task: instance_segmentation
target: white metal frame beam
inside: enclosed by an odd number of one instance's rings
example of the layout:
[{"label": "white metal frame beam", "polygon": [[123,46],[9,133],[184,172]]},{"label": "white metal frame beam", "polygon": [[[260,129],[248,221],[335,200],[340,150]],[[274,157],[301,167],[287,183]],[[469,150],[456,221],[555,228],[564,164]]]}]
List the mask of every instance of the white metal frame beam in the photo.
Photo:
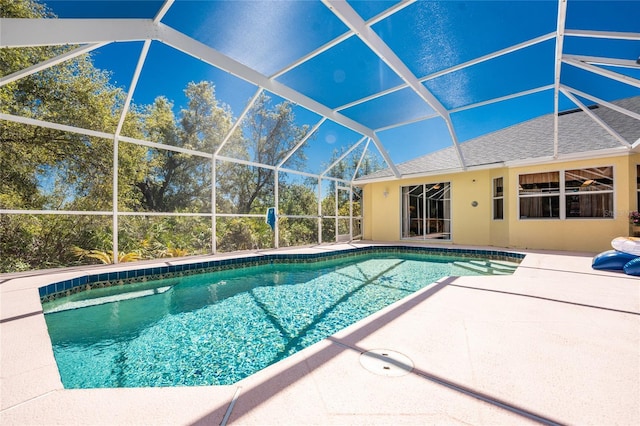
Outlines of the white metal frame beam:
[{"label": "white metal frame beam", "polygon": [[162,6],[157,13],[153,20],[155,24],[156,23],[161,21],[161,20],[169,10],[173,4],[175,0],[165,0],[165,1]]},{"label": "white metal frame beam", "polygon": [[166,25],[159,23],[157,27],[158,35],[158,40],[176,49],[207,63],[230,73],[240,78],[319,114],[325,116],[342,125],[364,135],[370,135],[372,130],[342,115],[337,113],[320,103],[276,81],[272,80],[253,69],[233,59],[202,43],[197,41]]},{"label": "white metal frame beam", "polygon": [[[232,74],[340,124],[365,136],[374,137],[374,131],[310,98],[268,77],[204,44],[197,41],[162,23],[146,19],[24,19],[0,18],[0,47],[24,47],[33,46],[113,42],[120,41],[157,40],[189,55]],[[390,168],[397,171],[381,143],[378,147]]]},{"label": "white metal frame beam", "polygon": [[[553,84],[543,86],[536,88],[516,93],[471,104],[449,110],[449,113],[452,114],[463,111],[500,102],[533,94],[549,90],[554,88]],[[414,119],[375,129],[376,133],[403,126],[403,125],[415,123],[436,118],[442,118],[436,113],[430,115],[416,118]]]},{"label": "white metal frame beam", "polygon": [[553,84],[548,84],[550,85],[541,86],[537,88],[515,93],[508,95],[479,102],[472,104],[467,105],[450,110],[451,114],[466,110],[475,108],[487,105],[504,101],[521,97],[541,92],[552,89],[555,87]]},{"label": "white metal frame beam", "polygon": [[322,179],[328,172],[345,158],[363,142],[368,138],[364,135],[360,140],[353,145],[340,156],[330,165],[319,175]]},{"label": "white metal frame beam", "polygon": [[146,40],[143,45],[129,88],[115,133],[116,138],[119,136],[125,121],[126,116],[129,110],[130,105],[145,61],[150,47],[151,42],[150,40]]},{"label": "white metal frame beam", "polygon": [[627,84],[635,87],[640,88],[640,80],[634,78],[623,74],[618,73],[605,69],[599,67],[580,60],[578,60],[573,57],[564,57],[561,61],[565,63],[573,66],[607,78]]},{"label": "white metal frame beam", "polygon": [[587,64],[596,65],[611,66],[625,68],[640,69],[640,64],[635,60],[629,60],[616,58],[596,57],[592,56],[576,55],[569,55],[565,54],[562,59],[579,61]]},{"label": "white metal frame beam", "polygon": [[157,38],[157,24],[149,19],[34,19],[0,18],[0,47],[28,47],[112,42],[121,41],[142,41]]},{"label": "white metal frame beam", "polygon": [[347,31],[347,32],[339,36],[322,46],[302,57],[270,76],[271,80],[279,77],[317,56],[332,48],[338,44],[348,39],[354,35],[352,31]]},{"label": "white metal frame beam", "polygon": [[[560,84],[560,69],[563,62],[635,87],[640,87],[640,80],[601,68],[595,65],[607,65],[631,68],[640,68],[634,61],[573,55],[562,55],[563,37],[583,37],[625,40],[640,40],[640,33],[581,30],[568,30],[564,28],[567,0],[558,0],[558,26],[556,31],[483,56],[418,79],[370,27],[416,1],[412,0],[402,1],[366,22],[343,0],[322,0],[348,27],[349,31],[291,64],[271,77],[267,77],[248,67],[160,22],[175,0],[166,0],[153,19],[24,19],[0,18],[0,47],[19,47],[78,44],[83,45],[66,53],[0,79],[0,86],[47,68],[112,42],[125,41],[146,41],[143,50],[147,50],[151,40],[158,40],[183,52],[306,108],[342,125],[370,138],[396,177],[401,176],[377,136],[377,132],[394,126],[373,130],[339,113],[343,109],[407,87],[417,93],[436,113],[410,122],[433,118],[440,115],[446,122],[462,167],[466,169],[450,116],[453,113],[553,88],[555,92],[554,108],[556,115],[555,133],[557,133],[558,93],[572,93],[592,100],[596,98]],[[331,109],[276,81],[275,78],[342,42],[353,35],[357,36],[404,80],[405,84],[359,100],[335,109]],[[554,85],[547,86],[449,110],[444,107],[422,83],[446,74],[549,40],[556,36],[556,72]],[[136,81],[140,72],[137,68],[115,135],[3,114],[0,118],[92,136],[124,141],[159,149],[166,149],[214,158],[218,151],[213,155],[163,145],[121,136],[120,133]],[[598,103],[635,118],[639,115],[598,99]],[[554,152],[557,157],[557,134],[554,141]],[[289,156],[304,143],[304,139],[294,149]],[[271,168],[271,166],[248,162],[255,165]],[[290,171],[294,173],[307,174],[299,171]],[[280,169],[284,161],[275,167]]]},{"label": "white metal frame beam", "polygon": [[622,146],[629,148],[631,148],[631,144],[627,141],[617,132],[613,129],[605,122],[586,106],[581,102],[572,94],[568,90],[561,88],[561,92],[569,99],[578,106],[581,110],[606,131],[619,141]]},{"label": "white metal frame beam", "polygon": [[433,109],[444,118],[448,117],[448,113],[444,106],[427,90],[393,51],[366,23],[346,1],[326,0],[322,2],[344,23],[384,62],[415,92]]},{"label": "white metal frame beam", "polygon": [[442,118],[439,114],[433,113],[428,115],[414,118],[414,119],[404,121],[385,126],[381,127],[375,129],[376,132],[381,132],[392,129],[404,126],[405,125],[419,122],[429,120],[435,118]]},{"label": "white metal frame beam", "polygon": [[559,136],[559,120],[558,116],[559,110],[560,87],[563,49],[566,17],[567,0],[558,0],[557,24],[556,35],[555,57],[554,76],[554,113],[553,136],[553,157],[558,158]]},{"label": "white metal frame beam", "polygon": [[185,35],[172,28],[160,23],[158,27],[158,39],[164,43],[200,60],[230,73],[242,79],[265,89],[292,102],[328,118],[363,135],[370,136],[374,131],[334,111],[320,103],[276,81],[272,80],[253,69],[221,53],[216,50]]},{"label": "white metal frame beam", "polygon": [[617,105],[604,100],[584,92],[569,86],[563,84],[562,88],[567,90],[575,95],[582,97],[602,106],[609,108],[623,114],[640,121],[640,113],[638,113],[628,110]]},{"label": "white metal frame beam", "polygon": [[362,162],[366,154],[372,139],[368,138],[366,143],[358,162],[354,171],[351,181],[354,181],[356,178]]},{"label": "white metal frame beam", "polygon": [[101,43],[94,43],[78,47],[55,57],[21,70],[0,78],[0,87],[22,78],[33,74],[56,65],[86,53],[90,52],[107,44],[109,44],[105,42]]},{"label": "white metal frame beam", "polygon": [[308,139],[313,135],[326,120],[326,117],[322,117],[303,137],[297,144],[294,148],[290,150],[288,154],[277,164],[276,169],[279,170],[289,159]]},{"label": "white metal frame beam", "polygon": [[346,1],[322,0],[325,5],[344,23],[384,62],[420,97],[446,121],[459,161],[463,169],[466,168],[464,160],[451,119],[447,110],[440,102],[418,79],[400,59],[395,53],[366,23],[350,5]]},{"label": "white metal frame beam", "polygon": [[[36,126],[51,129],[94,137],[113,140],[116,134],[85,129],[73,126],[54,123],[36,119],[8,114],[0,113],[0,120],[8,121]],[[120,135],[119,134],[118,140],[125,142],[144,146],[155,149],[172,151],[207,158],[213,158],[212,154],[202,152],[174,146],[162,144]]]},{"label": "white metal frame beam", "polygon": [[625,40],[640,40],[640,33],[636,32],[622,32],[600,31],[586,30],[567,29],[565,32],[565,36],[577,37],[600,38],[612,39]]},{"label": "white metal frame beam", "polygon": [[[556,33],[553,32],[506,48],[477,58],[428,75],[419,79],[421,83],[467,68],[486,61],[491,60],[510,53],[535,45],[554,38]],[[403,89],[408,87],[406,83],[397,86],[337,107],[335,111],[340,111],[383,96]],[[450,114],[453,110],[449,110]]]},{"label": "white metal frame beam", "polygon": [[263,92],[263,90],[260,86],[257,91],[245,106],[245,107],[239,116],[233,124],[218,147],[216,149],[214,153],[214,157],[217,157],[221,151],[233,135],[240,125],[257,100]]},{"label": "white metal frame beam", "polygon": [[[276,78],[295,68],[313,58],[328,50],[356,34],[351,30],[348,31],[299,59],[272,75],[271,78]],[[367,25],[372,25],[380,21],[413,3],[418,0],[402,0],[402,1],[393,6],[367,21]]]},{"label": "white metal frame beam", "polygon": [[100,131],[90,130],[68,125],[52,123],[46,121],[4,113],[0,113],[0,120],[8,121],[41,127],[46,128],[89,136],[107,139],[113,139],[115,134]]},{"label": "white metal frame beam", "polygon": [[[166,44],[230,73],[244,80],[248,81],[290,101],[306,108],[337,123],[365,136],[374,137],[374,131],[310,98],[276,81],[271,79],[203,44],[194,40],[167,26],[159,23],[159,39]],[[395,166],[382,145],[380,144],[379,148],[389,166],[397,172]],[[396,177],[401,176],[396,173]]]},{"label": "white metal frame beam", "polygon": [[425,82],[475,65],[518,51],[552,39],[555,37],[556,33],[552,32],[526,41],[494,52],[477,58],[428,75],[420,79],[420,82]]},{"label": "white metal frame beam", "polygon": [[378,138],[377,134],[375,134],[371,139],[381,155],[390,168],[394,176],[397,178],[401,177],[401,174],[394,163],[390,159],[387,152],[383,147],[382,143]]},{"label": "white metal frame beam", "polygon": [[131,82],[120,116],[113,140],[113,165],[112,188],[112,206],[113,214],[112,219],[113,227],[112,238],[113,262],[118,264],[119,254],[119,241],[118,232],[115,231],[119,229],[118,205],[119,195],[119,142],[118,137],[121,131],[125,121],[141,72],[148,53],[151,42],[150,40],[146,40],[143,45]]}]

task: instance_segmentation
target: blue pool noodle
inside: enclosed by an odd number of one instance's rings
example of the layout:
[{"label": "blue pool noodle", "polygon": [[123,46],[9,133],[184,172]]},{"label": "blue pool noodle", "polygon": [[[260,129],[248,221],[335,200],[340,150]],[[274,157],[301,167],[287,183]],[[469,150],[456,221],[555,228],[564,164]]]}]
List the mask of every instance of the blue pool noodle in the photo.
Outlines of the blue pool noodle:
[{"label": "blue pool noodle", "polygon": [[[592,268],[599,270],[613,270],[620,271],[624,270],[625,265],[634,259],[638,259],[637,255],[622,252],[615,250],[608,250],[595,256],[592,262]],[[640,263],[638,263],[636,268],[640,268]]]}]

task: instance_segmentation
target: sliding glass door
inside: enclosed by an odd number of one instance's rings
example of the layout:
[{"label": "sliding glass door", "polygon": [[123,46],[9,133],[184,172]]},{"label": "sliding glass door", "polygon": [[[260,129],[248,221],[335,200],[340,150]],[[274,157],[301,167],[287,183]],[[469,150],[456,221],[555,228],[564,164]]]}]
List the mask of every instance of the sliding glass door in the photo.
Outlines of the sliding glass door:
[{"label": "sliding glass door", "polygon": [[402,239],[451,239],[451,215],[450,182],[440,182],[436,183],[402,187]]}]

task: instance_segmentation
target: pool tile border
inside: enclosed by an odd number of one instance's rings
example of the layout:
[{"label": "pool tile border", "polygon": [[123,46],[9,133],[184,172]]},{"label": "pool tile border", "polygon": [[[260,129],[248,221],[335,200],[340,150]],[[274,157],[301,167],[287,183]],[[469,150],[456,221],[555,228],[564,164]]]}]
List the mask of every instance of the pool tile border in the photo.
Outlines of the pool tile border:
[{"label": "pool tile border", "polygon": [[453,248],[419,247],[395,245],[393,246],[375,246],[359,247],[329,252],[296,254],[260,254],[248,257],[224,259],[218,259],[207,261],[164,266],[160,266],[86,275],[49,284],[38,288],[41,303],[48,302],[83,291],[99,288],[118,286],[155,280],[171,278],[238,268],[258,266],[279,263],[310,263],[382,252],[387,253],[418,253],[443,256],[472,257],[479,257],[494,260],[510,261],[520,263],[526,254],[496,250],[459,249]]}]

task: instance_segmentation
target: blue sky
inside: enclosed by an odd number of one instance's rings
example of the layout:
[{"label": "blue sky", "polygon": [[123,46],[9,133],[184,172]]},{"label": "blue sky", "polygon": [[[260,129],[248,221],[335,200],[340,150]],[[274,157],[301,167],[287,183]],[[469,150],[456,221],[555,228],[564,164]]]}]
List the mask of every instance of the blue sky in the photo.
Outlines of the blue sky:
[{"label": "blue sky", "polygon": [[[275,79],[373,129],[381,129],[377,134],[395,163],[399,163],[451,145],[451,138],[443,118],[419,119],[433,116],[433,110],[410,89],[398,90],[370,101],[345,108],[352,102],[401,85],[403,80],[358,37],[353,36]],[[459,64],[555,31],[557,1],[451,1],[417,2],[374,24],[372,29],[418,79]],[[322,3],[314,1],[176,1],[162,22],[270,77],[303,56],[346,32],[348,28]],[[551,84],[554,80],[555,38],[510,54],[426,81],[424,85],[448,110]],[[134,96],[135,104],[150,104],[156,96],[163,95],[173,101],[177,110],[185,106],[184,89],[189,82],[206,80],[215,83],[218,99],[229,105],[236,116],[241,112],[246,102],[256,92],[256,86],[157,42],[153,42]],[[459,142],[553,111],[553,90],[548,90],[519,98],[455,113],[451,117]],[[600,31],[640,32],[640,1],[597,1],[569,0],[565,28]],[[59,17],[124,18],[152,18],[162,6],[162,1],[52,1],[46,2]],[[94,51],[95,64],[100,68],[112,71],[112,83],[127,91],[143,42],[118,42]],[[640,89],[564,64],[562,68],[562,83],[608,100],[640,95]],[[634,59],[640,56],[640,41],[565,37],[565,54]],[[333,123],[326,123],[308,150],[310,166],[308,171],[320,172],[320,164],[326,163],[333,149],[349,146],[360,139],[358,135]],[[394,5],[394,1],[354,1],[349,3],[365,21]],[[299,124],[314,125],[319,118],[317,114],[297,108]],[[618,67],[611,70],[640,80],[640,70]],[[561,97],[561,109],[572,109],[576,106]],[[405,121],[413,121],[400,127],[392,126]]]}]

